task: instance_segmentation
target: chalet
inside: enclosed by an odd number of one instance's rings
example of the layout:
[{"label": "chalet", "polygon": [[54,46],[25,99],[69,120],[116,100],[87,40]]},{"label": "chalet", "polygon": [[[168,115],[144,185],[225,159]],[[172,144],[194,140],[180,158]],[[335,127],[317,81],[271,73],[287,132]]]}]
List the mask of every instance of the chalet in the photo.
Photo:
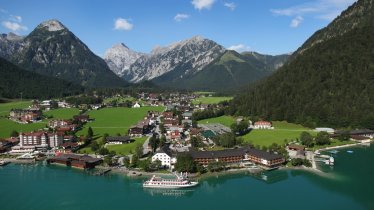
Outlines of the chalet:
[{"label": "chalet", "polygon": [[75,127],[73,126],[68,126],[64,127],[60,127],[56,128],[56,131],[62,133],[73,131]]},{"label": "chalet", "polygon": [[59,164],[73,167],[85,169],[95,168],[95,166],[100,164],[101,162],[102,164],[102,159],[92,157],[87,155],[67,154],[61,154],[60,156],[52,157],[54,158],[49,158],[47,161],[48,164]]},{"label": "chalet", "polygon": [[305,158],[305,146],[301,145],[293,144],[291,144],[287,146],[287,150],[290,157],[293,158]]},{"label": "chalet", "polygon": [[181,139],[181,133],[177,130],[173,130],[175,131],[170,131],[168,132],[166,137],[168,140],[177,141]]},{"label": "chalet", "polygon": [[174,118],[173,112],[163,112],[162,115],[165,121],[166,120],[173,120]]},{"label": "chalet", "polygon": [[128,134],[132,137],[139,137],[143,136],[144,132],[143,127],[133,126],[135,127],[131,127],[128,131]]},{"label": "chalet", "polygon": [[102,104],[91,104],[90,106],[92,110],[98,110],[102,108]]},{"label": "chalet", "polygon": [[55,128],[60,127],[64,127],[72,124],[72,121],[68,120],[50,120],[48,123],[48,127],[55,129]]},{"label": "chalet", "polygon": [[45,100],[39,103],[39,107],[43,109],[48,110],[51,108],[51,100]]},{"label": "chalet", "polygon": [[63,153],[69,154],[74,152],[79,149],[79,144],[76,142],[66,142],[62,144],[61,144],[58,150],[56,150],[56,155]]},{"label": "chalet", "polygon": [[90,121],[89,120],[89,115],[76,115],[72,117],[74,118],[73,119],[77,121],[79,121],[83,123]]},{"label": "chalet", "polygon": [[178,126],[179,125],[179,121],[176,119],[166,119],[168,120],[164,120],[164,124],[162,124],[166,127]]},{"label": "chalet", "polygon": [[196,137],[201,131],[202,130],[197,128],[193,128],[191,129],[190,130],[190,134],[191,136],[195,136]]},{"label": "chalet", "polygon": [[182,115],[185,120],[191,120],[192,116],[192,113],[190,112],[184,112]]},{"label": "chalet", "polygon": [[135,140],[130,138],[130,136],[108,136],[107,138],[106,136],[106,140],[105,138],[107,144],[126,144],[134,142]]},{"label": "chalet", "polygon": [[142,106],[137,102],[131,107],[136,108],[140,108]]},{"label": "chalet", "polygon": [[175,158],[172,157],[172,154],[168,146],[164,146],[159,150],[152,156],[152,162],[153,162],[157,160],[161,161],[161,166],[169,168],[172,168],[172,164],[175,163]]},{"label": "chalet", "polygon": [[294,144],[290,144],[289,146],[288,144],[288,148],[289,150],[298,151],[305,151],[305,146],[301,145]]},{"label": "chalet", "polygon": [[24,123],[26,123],[41,120],[42,116],[42,112],[40,109],[34,108],[31,108],[27,109],[13,109],[10,111],[9,118],[12,120]]},{"label": "chalet", "polygon": [[256,123],[255,121],[253,128],[256,129],[274,129],[274,127],[272,127],[272,123],[267,121],[257,121]]},{"label": "chalet", "polygon": [[274,168],[278,167],[285,162],[284,158],[280,155],[275,154],[252,148],[248,147],[243,147],[245,148],[229,149],[217,151],[191,151],[189,152],[194,160],[196,162],[205,166],[206,166],[211,162],[217,162],[219,161],[227,164],[232,163],[240,163],[244,161],[249,161],[262,166],[269,168]]}]

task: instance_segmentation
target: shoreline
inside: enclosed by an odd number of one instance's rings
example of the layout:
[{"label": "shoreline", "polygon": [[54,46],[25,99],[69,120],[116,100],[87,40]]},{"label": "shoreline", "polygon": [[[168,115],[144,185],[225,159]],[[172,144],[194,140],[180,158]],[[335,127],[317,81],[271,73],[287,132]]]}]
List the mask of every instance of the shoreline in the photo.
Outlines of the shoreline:
[{"label": "shoreline", "polygon": [[321,151],[326,151],[334,149],[337,149],[349,147],[360,146],[360,145],[365,146],[368,144],[370,145],[373,141],[371,139],[371,141],[367,143],[359,142],[351,144],[342,145],[329,147],[318,149],[313,152],[315,153]]}]

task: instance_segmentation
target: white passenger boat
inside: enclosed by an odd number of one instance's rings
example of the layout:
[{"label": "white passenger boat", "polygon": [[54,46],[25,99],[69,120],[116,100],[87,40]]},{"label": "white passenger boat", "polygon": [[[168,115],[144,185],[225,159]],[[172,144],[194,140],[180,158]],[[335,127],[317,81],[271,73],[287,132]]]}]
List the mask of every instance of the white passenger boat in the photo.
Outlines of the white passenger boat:
[{"label": "white passenger boat", "polygon": [[184,188],[193,187],[199,184],[197,183],[199,182],[193,182],[188,179],[187,176],[182,174],[179,177],[176,173],[176,179],[164,179],[160,177],[153,175],[151,179],[144,182],[143,185],[144,188],[170,188],[168,189],[175,188]]}]

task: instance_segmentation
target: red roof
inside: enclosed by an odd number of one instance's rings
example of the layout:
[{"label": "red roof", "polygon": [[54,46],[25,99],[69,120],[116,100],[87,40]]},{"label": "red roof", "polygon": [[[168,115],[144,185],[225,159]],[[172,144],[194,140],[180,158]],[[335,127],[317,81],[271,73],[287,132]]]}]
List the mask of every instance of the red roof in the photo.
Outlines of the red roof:
[{"label": "red roof", "polygon": [[257,121],[257,123],[256,121],[254,125],[267,125],[271,126],[273,124],[271,122],[265,121]]}]

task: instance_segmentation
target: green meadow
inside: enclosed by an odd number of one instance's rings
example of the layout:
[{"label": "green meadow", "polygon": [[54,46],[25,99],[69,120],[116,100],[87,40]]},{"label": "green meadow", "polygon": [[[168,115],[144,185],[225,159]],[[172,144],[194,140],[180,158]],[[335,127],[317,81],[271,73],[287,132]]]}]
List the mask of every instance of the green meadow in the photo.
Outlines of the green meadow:
[{"label": "green meadow", "polygon": [[132,101],[132,102],[136,100],[136,99],[132,97],[128,97],[114,96],[116,97],[112,97],[104,99],[103,103],[104,102],[105,103],[109,103],[115,101],[117,101],[117,103],[122,103],[126,101]]},{"label": "green meadow", "polygon": [[48,117],[50,116],[54,119],[72,119],[73,116],[79,114],[79,109],[75,108],[66,108],[62,109],[55,109],[44,112],[44,115]]},{"label": "green meadow", "polygon": [[195,104],[218,104],[220,102],[224,101],[228,101],[232,99],[234,97],[217,97],[211,96],[213,97],[200,97],[195,99],[192,103]]},{"label": "green meadow", "polygon": [[151,110],[156,111],[163,111],[165,107],[151,107],[131,108],[118,107],[114,108],[107,108],[96,110],[89,111],[87,114],[89,115],[91,119],[95,120],[87,123],[82,130],[77,133],[78,136],[87,134],[88,127],[92,128],[95,135],[99,137],[103,136],[104,133],[108,133],[110,135],[116,135],[118,132],[122,135],[126,135],[129,128],[145,117],[147,112]]},{"label": "green meadow", "polygon": [[[8,119],[7,118],[11,109],[16,108],[20,109],[29,107],[31,105],[31,101],[16,101],[14,102],[4,103],[0,104],[0,138],[8,138],[13,130],[20,132],[28,132],[40,129],[45,128],[48,121],[48,119],[42,120],[44,121],[34,123],[26,124],[20,124]],[[44,115],[49,116],[53,116],[53,119],[69,119],[80,112],[78,111],[80,110],[73,108],[69,109],[57,109],[44,112]]]},{"label": "green meadow", "polygon": [[146,140],[149,137],[142,137],[140,138],[135,138],[135,142],[129,143],[129,144],[111,145],[107,145],[106,148],[110,151],[114,151],[117,153],[115,154],[124,155],[132,154],[135,152],[135,148],[137,144],[139,144],[143,145]]},{"label": "green meadow", "polygon": [[274,143],[280,144],[284,144],[285,139],[289,140],[287,141],[294,140],[300,137],[300,134],[304,131],[306,131],[312,134],[312,135],[316,135],[316,132],[310,129],[297,124],[290,123],[283,121],[274,121],[273,123],[274,129],[265,129],[253,130],[249,133],[241,137],[245,140],[244,141],[252,143],[253,145],[268,146]]},{"label": "green meadow", "polygon": [[232,116],[228,116],[224,115],[219,117],[206,119],[198,121],[198,124],[204,124],[215,123],[219,123],[228,127],[230,127],[235,121],[235,120]]}]

